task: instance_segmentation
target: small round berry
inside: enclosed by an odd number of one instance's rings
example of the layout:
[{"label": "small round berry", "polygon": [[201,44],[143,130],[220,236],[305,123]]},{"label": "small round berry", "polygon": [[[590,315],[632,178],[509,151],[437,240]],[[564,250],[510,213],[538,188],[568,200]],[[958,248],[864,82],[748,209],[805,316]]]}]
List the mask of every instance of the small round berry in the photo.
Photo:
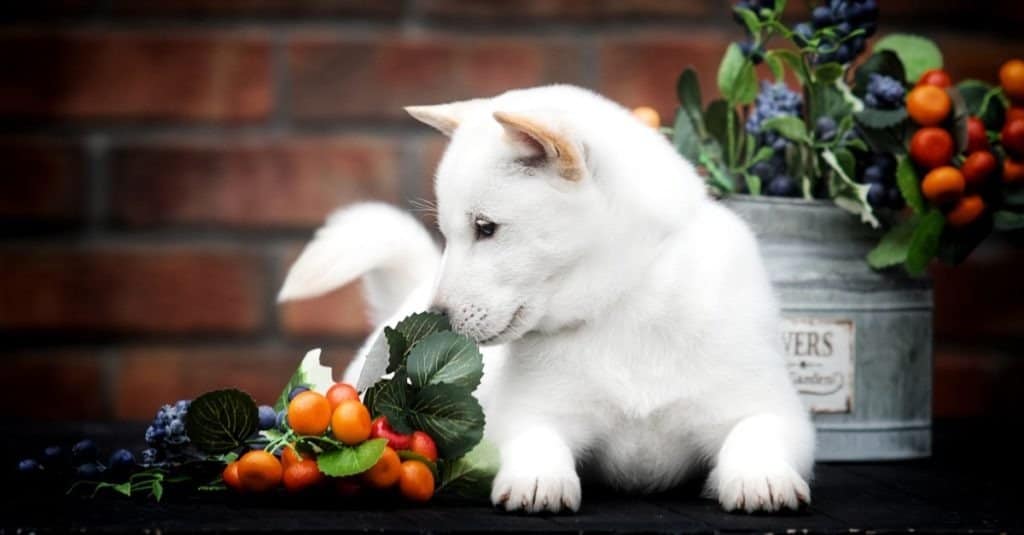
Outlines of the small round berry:
[{"label": "small round berry", "polygon": [[275,426],[277,418],[277,414],[272,407],[265,405],[260,405],[258,409],[258,428],[261,430],[267,430],[272,428]]},{"label": "small round berry", "polygon": [[61,463],[64,461],[62,448],[59,446],[49,446],[44,449],[42,455],[43,464],[53,467],[53,466]]},{"label": "small round berry", "polygon": [[815,131],[819,139],[826,141],[834,139],[836,134],[837,126],[836,121],[830,116],[823,116],[818,118],[815,124]]},{"label": "small round berry", "polygon": [[289,392],[288,399],[289,402],[301,393],[309,390],[309,388],[301,385],[295,387]]},{"label": "small round berry", "polygon": [[102,474],[103,470],[101,466],[93,462],[81,464],[76,469],[77,476],[81,479],[98,479]]},{"label": "small round berry", "polygon": [[887,207],[893,210],[901,210],[905,205],[905,200],[897,187],[889,187],[887,191]]},{"label": "small round berry", "polygon": [[870,205],[877,208],[885,206],[887,203],[887,194],[886,187],[880,183],[872,183],[867,194],[867,200]]},{"label": "small round berry", "polygon": [[786,197],[791,197],[795,196],[799,193],[799,189],[795,180],[789,176],[784,174],[777,176],[770,180],[766,189],[766,194],[771,196]]},{"label": "small round berry", "polygon": [[869,165],[864,169],[863,176],[863,183],[869,183],[880,184],[884,183],[886,175],[883,169],[877,165]]},{"label": "small round berry", "polygon": [[24,474],[33,473],[41,470],[41,465],[34,459],[24,459],[19,462],[17,468],[19,472]]},{"label": "small round berry", "polygon": [[125,449],[118,449],[110,456],[108,464],[109,469],[116,473],[126,473],[131,471],[135,466],[135,456],[129,451]]},{"label": "small round berry", "polygon": [[90,439],[84,439],[75,444],[72,449],[72,455],[73,459],[76,464],[82,464],[95,461],[97,456],[97,447],[94,441]]}]

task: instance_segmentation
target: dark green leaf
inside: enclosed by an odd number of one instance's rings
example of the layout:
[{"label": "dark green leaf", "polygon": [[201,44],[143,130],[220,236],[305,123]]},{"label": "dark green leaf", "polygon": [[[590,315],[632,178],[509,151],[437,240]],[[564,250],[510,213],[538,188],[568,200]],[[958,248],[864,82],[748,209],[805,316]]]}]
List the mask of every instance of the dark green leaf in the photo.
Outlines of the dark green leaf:
[{"label": "dark green leaf", "polygon": [[752,35],[757,35],[761,28],[761,24],[757,14],[748,8],[734,7],[733,9],[741,18],[748,32]]},{"label": "dark green leaf", "polygon": [[677,96],[681,106],[690,116],[691,120],[698,121],[701,117],[702,98],[697,73],[692,67],[687,67],[680,76],[677,82]]},{"label": "dark green leaf", "polygon": [[897,55],[894,52],[887,50],[876,51],[876,53],[869,57],[856,71],[854,75],[854,80],[853,93],[862,98],[867,92],[867,87],[871,74],[879,74],[891,77],[902,83],[906,77],[904,66]]},{"label": "dark green leaf", "polygon": [[680,107],[676,114],[676,118],[673,129],[672,141],[678,153],[692,163],[697,163],[700,150],[700,139],[689,113],[681,107]]},{"label": "dark green leaf", "polygon": [[765,54],[765,62],[772,74],[775,82],[780,82],[784,81],[784,67],[782,61],[778,55],[770,54]]},{"label": "dark green leaf", "polygon": [[803,143],[810,143],[810,139],[803,120],[795,116],[776,116],[762,122],[761,127],[764,130],[777,132],[784,137],[791,140]]},{"label": "dark green leaf", "polygon": [[500,459],[498,449],[488,441],[481,441],[478,445],[462,457],[451,462],[445,463],[441,471],[439,490],[443,490],[470,498],[486,498],[490,494],[492,482],[500,466]]},{"label": "dark green leaf", "polygon": [[389,373],[393,373],[404,363],[404,359],[408,349],[408,344],[404,336],[398,331],[389,327],[384,327],[383,334],[387,342],[389,359],[388,366],[386,370]]},{"label": "dark green leaf", "polygon": [[347,447],[323,453],[317,458],[317,465],[322,473],[331,477],[345,477],[358,474],[370,469],[381,457],[387,445],[387,439],[378,438],[366,441],[354,447]]},{"label": "dark green leaf", "polygon": [[906,70],[905,81],[910,84],[915,84],[926,71],[940,68],[944,65],[941,52],[937,45],[931,40],[919,36],[904,34],[890,34],[877,42],[874,46],[875,51],[891,50],[898,56]]},{"label": "dark green leaf", "polygon": [[969,114],[966,104],[960,92],[953,88],[949,88],[946,90],[952,101],[952,131],[956,146],[956,153],[961,153],[966,150],[968,141],[967,123]]},{"label": "dark green leaf", "polygon": [[803,85],[805,85],[810,82],[806,68],[801,57],[797,54],[791,51],[782,49],[773,49],[766,52],[766,61],[773,61],[778,60],[789,65],[790,69],[797,75]]},{"label": "dark green leaf", "polygon": [[993,86],[981,81],[972,79],[960,81],[956,86],[957,90],[960,92],[971,115],[979,115],[986,96]]},{"label": "dark green leaf", "polygon": [[841,77],[844,71],[843,67],[838,63],[826,63],[816,68],[814,72],[815,79],[819,82],[825,84],[832,84]]},{"label": "dark green leaf", "polygon": [[886,110],[866,108],[855,114],[855,118],[859,124],[872,129],[883,129],[897,126],[907,118],[907,112],[905,108],[902,107],[890,110]]},{"label": "dark green leaf", "polygon": [[980,118],[985,125],[987,130],[998,131],[1003,127],[1005,121],[1006,107],[999,95],[1001,89],[977,80],[965,80],[956,85],[957,90],[963,98],[969,114]]},{"label": "dark green leaf", "polygon": [[862,136],[868,143],[874,152],[885,152],[895,154],[903,154],[905,150],[903,128],[897,126],[891,128],[883,129],[861,128],[860,132]]},{"label": "dark green leaf", "polygon": [[723,147],[728,145],[727,124],[728,125],[730,105],[724,100],[719,99],[710,103],[704,115],[707,129],[712,138],[714,139]]},{"label": "dark green leaf", "polygon": [[939,249],[940,241],[945,222],[943,214],[936,209],[932,209],[922,216],[912,235],[907,255],[906,266],[909,273],[913,275],[919,275],[923,273],[931,260],[935,257]]},{"label": "dark green leaf", "polygon": [[916,218],[905,220],[884,235],[879,243],[867,256],[867,262],[873,269],[881,269],[901,264],[906,261],[911,241],[917,222]]},{"label": "dark green leaf", "polygon": [[743,55],[738,44],[732,43],[728,47],[720,65],[717,79],[719,90],[726,100],[735,105],[744,105],[752,103],[755,99],[757,94],[757,79],[753,63]]},{"label": "dark green leaf", "polygon": [[856,160],[853,154],[849,150],[842,148],[838,148],[833,151],[840,167],[847,177],[854,177],[855,175]]},{"label": "dark green leaf", "polygon": [[846,99],[841,91],[833,84],[828,85],[817,83],[805,87],[805,91],[809,94],[810,116],[816,118],[824,116],[830,116],[837,120],[850,113],[852,106]]},{"label": "dark green leaf", "polygon": [[467,388],[450,384],[431,384],[422,388],[416,395],[408,409],[412,426],[427,433],[435,440],[441,459],[454,459],[460,457],[474,447],[481,439],[485,421],[483,411],[479,403]]},{"label": "dark green leaf", "polygon": [[1024,228],[1024,213],[1007,211],[1008,210],[1002,210],[994,212],[993,216],[994,222],[996,230],[1003,231],[1009,231]]},{"label": "dark green leaf", "polygon": [[919,180],[913,164],[909,157],[905,155],[899,158],[896,175],[897,184],[902,195],[915,214],[922,214],[925,210],[925,203],[919,185]]},{"label": "dark green leaf", "polygon": [[406,343],[406,353],[412,349],[420,340],[434,333],[452,330],[446,316],[438,314],[426,312],[421,312],[409,316],[400,321],[395,327],[395,330],[402,334]]},{"label": "dark green leaf", "polygon": [[409,396],[409,388],[407,384],[407,377],[404,370],[400,370],[390,379],[383,379],[368,389],[364,397],[364,402],[373,417],[381,415],[386,416],[391,426],[400,433],[411,433],[413,429],[408,421],[406,412]]},{"label": "dark green leaf", "polygon": [[436,333],[424,338],[410,351],[407,363],[408,374],[414,387],[421,387],[431,384],[446,383],[462,386],[472,391],[479,385],[483,372],[482,357],[475,344],[467,338],[449,331]]},{"label": "dark green leaf", "polygon": [[221,454],[245,445],[245,440],[257,430],[258,416],[258,407],[249,395],[237,389],[229,389],[210,392],[202,395],[192,401],[185,419],[186,432],[192,444],[201,451],[211,455]]}]

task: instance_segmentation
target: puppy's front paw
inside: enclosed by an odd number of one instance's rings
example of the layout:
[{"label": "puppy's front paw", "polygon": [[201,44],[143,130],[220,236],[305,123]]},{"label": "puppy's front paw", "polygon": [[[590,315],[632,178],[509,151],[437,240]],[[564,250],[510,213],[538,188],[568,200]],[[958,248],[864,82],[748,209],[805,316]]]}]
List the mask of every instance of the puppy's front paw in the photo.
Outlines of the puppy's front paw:
[{"label": "puppy's front paw", "polygon": [[726,511],[771,512],[787,509],[796,510],[803,504],[810,504],[810,490],[808,485],[798,473],[786,464],[780,463],[766,463],[756,467],[749,466],[741,470],[722,470],[718,475],[718,500]]},{"label": "puppy's front paw", "polygon": [[497,507],[502,507],[508,511],[522,510],[531,513],[549,512],[557,513],[563,510],[577,512],[581,503],[581,487],[579,478],[573,468],[551,469],[540,471],[536,470],[509,468],[501,467],[494,481],[491,496],[492,503]]}]

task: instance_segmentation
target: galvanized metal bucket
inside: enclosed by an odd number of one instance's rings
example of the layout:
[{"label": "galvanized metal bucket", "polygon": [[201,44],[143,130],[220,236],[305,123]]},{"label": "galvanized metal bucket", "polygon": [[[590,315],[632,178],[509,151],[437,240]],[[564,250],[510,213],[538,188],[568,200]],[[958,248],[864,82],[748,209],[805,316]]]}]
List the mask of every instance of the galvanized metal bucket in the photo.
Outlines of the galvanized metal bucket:
[{"label": "galvanized metal bucket", "polygon": [[932,294],[929,280],[912,278],[897,270],[876,272],[866,264],[864,256],[877,242],[879,234],[830,202],[742,196],[738,195],[722,201],[749,223],[757,235],[765,261],[780,300],[784,318],[782,338],[791,375],[806,404],[812,409],[818,434],[817,460],[842,461],[895,460],[929,456],[931,451],[932,354]]}]

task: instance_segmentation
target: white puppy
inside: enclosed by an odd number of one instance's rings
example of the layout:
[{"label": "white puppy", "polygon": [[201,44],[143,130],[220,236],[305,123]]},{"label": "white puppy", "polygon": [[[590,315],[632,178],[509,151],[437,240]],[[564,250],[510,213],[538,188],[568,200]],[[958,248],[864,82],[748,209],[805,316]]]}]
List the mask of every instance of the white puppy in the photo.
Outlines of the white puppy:
[{"label": "white puppy", "polygon": [[[581,502],[580,475],[624,491],[649,492],[671,488],[689,477],[708,474],[706,489],[726,510],[773,511],[809,502],[815,431],[787,375],[781,353],[777,305],[753,235],[739,218],[707,196],[701,179],[660,134],[638,122],[627,110],[591,92],[569,85],[510,91],[494,98],[407,109],[413,116],[452,137],[435,178],[439,225],[446,242],[440,261],[427,233],[409,217],[381,205],[359,205],[331,218],[294,266],[281,293],[282,300],[321,294],[365,272],[378,323],[389,323],[429,304],[446,311],[454,329],[490,347],[485,350],[485,380],[478,392],[487,414],[487,436],[499,446],[502,464],[493,486],[492,502],[509,510],[544,511],[577,510]],[[350,380],[358,375],[365,349],[346,373]]]}]

